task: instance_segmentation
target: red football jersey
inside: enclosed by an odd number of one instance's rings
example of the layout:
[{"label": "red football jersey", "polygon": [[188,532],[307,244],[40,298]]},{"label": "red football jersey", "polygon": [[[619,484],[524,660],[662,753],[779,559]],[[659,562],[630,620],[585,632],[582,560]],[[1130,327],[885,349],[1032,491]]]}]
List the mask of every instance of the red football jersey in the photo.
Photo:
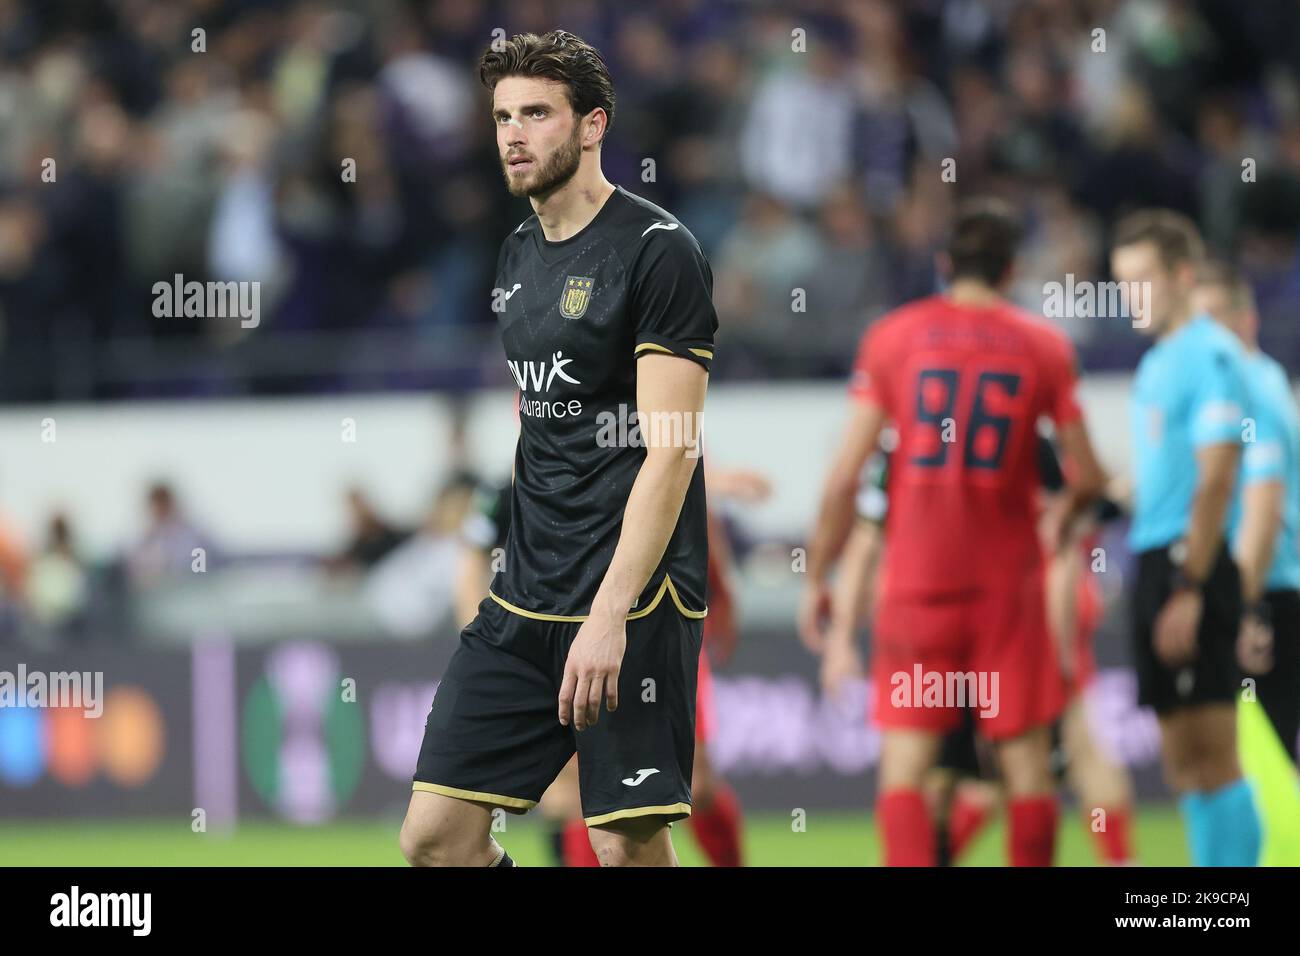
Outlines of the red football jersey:
[{"label": "red football jersey", "polygon": [[872,325],[862,340],[849,388],[854,399],[879,405],[897,426],[899,441],[889,469],[886,559],[882,589],[885,593],[931,595],[968,593],[1041,571],[1042,554],[1036,529],[1039,482],[1036,424],[1045,415],[1061,426],[1082,415],[1075,396],[1076,364],[1072,346],[1062,333],[1007,303],[981,307],[958,304],[940,295],[902,306]]}]

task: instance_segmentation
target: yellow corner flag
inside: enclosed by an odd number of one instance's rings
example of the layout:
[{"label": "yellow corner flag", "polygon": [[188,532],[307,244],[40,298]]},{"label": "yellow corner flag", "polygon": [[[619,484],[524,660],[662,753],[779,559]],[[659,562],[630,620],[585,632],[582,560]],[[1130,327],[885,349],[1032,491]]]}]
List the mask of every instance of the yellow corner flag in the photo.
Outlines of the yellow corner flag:
[{"label": "yellow corner flag", "polygon": [[1237,713],[1237,740],[1244,775],[1252,784],[1264,832],[1259,866],[1300,866],[1300,778],[1261,704],[1254,699],[1248,701],[1239,698]]}]

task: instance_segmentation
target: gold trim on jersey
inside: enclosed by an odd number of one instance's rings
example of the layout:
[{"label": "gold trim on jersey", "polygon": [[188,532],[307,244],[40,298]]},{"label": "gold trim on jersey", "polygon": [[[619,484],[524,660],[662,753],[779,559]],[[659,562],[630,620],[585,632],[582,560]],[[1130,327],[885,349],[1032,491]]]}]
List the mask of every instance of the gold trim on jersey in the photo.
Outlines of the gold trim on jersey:
[{"label": "gold trim on jersey", "polygon": [[689,804],[679,802],[671,805],[642,807],[620,810],[592,817],[583,818],[588,827],[597,826],[617,820],[650,815],[665,815],[682,813],[689,817],[692,809]]},{"label": "gold trim on jersey", "polygon": [[[707,608],[701,611],[694,611],[685,606],[669,576],[665,574],[663,581],[651,602],[644,608],[631,612],[626,616],[629,622],[646,616],[653,612],[667,593],[680,613],[689,619],[695,620],[702,619],[707,616]],[[588,619],[589,615],[558,615],[532,611],[521,608],[507,601],[489,590],[489,597],[510,612],[530,619],[553,622],[582,622]]]},{"label": "gold trim on jersey", "polygon": [[645,342],[636,346],[634,350],[634,355],[645,350],[654,350],[670,354],[675,354],[671,349],[653,342]]},{"label": "gold trim on jersey", "polygon": [[[638,354],[645,350],[652,350],[670,354],[678,354],[668,347],[652,342],[645,342],[636,346],[634,350],[634,354]],[[700,348],[688,347],[688,351],[695,355],[712,360],[714,354],[711,350]]]},{"label": "gold trim on jersey", "polygon": [[537,805],[537,801],[505,796],[485,792],[473,791],[418,781],[413,783],[413,791],[431,792],[446,796],[467,800],[526,810],[531,809]]}]

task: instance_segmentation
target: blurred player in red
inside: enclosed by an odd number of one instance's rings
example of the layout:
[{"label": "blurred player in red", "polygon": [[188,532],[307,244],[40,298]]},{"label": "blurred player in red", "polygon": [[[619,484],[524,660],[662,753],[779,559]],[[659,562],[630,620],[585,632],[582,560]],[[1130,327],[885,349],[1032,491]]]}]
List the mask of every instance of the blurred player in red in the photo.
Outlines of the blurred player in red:
[{"label": "blurred player in red", "polygon": [[[898,445],[890,472],[885,562],[874,630],[875,714],[883,736],[877,812],[888,865],[932,866],[936,858],[934,829],[921,786],[938,757],[944,735],[959,725],[965,705],[977,703],[977,732],[994,743],[1009,800],[1009,860],[1015,865],[1051,865],[1058,811],[1050,762],[1052,724],[1064,708],[1064,690],[1045,605],[1044,541],[1053,555],[1061,550],[1068,530],[1102,489],[1104,481],[1075,397],[1076,362],[1066,337],[1003,300],[1021,230],[1009,210],[992,200],[964,205],[958,214],[943,266],[952,280],[948,292],[906,305],[875,323],[864,337],[850,385],[852,411],[823,493],[808,556],[808,581],[800,610],[800,636],[815,653],[824,650],[823,626],[830,609],[829,574],[850,532],[859,475],[888,421],[898,429]],[[1039,528],[1037,427],[1050,417],[1070,467],[1065,490]]]},{"label": "blurred player in red", "polygon": [[1093,640],[1104,610],[1100,589],[1091,566],[1096,559],[1101,524],[1119,517],[1119,508],[1106,496],[1073,530],[1064,548],[1048,563],[1047,598],[1051,628],[1060,648],[1067,703],[1059,727],[1069,785],[1078,798],[1084,823],[1093,835],[1095,852],[1102,864],[1128,865],[1137,859],[1132,841],[1133,785],[1127,769],[1110,758],[1099,746],[1089,724],[1086,691],[1097,673]]},{"label": "blurred player in red", "polygon": [[[1099,524],[1118,518],[1121,511],[1109,498],[1101,498],[1089,515],[1075,524],[1069,544],[1047,561],[1045,582],[1048,618],[1058,646],[1067,705],[1056,728],[1067,782],[1079,798],[1083,822],[1093,835],[1097,856],[1103,864],[1124,865],[1134,861],[1131,833],[1133,792],[1130,775],[1098,746],[1089,726],[1084,693],[1096,673],[1092,639],[1104,610],[1098,582],[1090,567],[1099,539]],[[860,622],[867,620],[876,590],[888,503],[887,487],[890,453],[897,438],[887,431],[864,473],[856,502],[857,516],[837,569],[820,678],[826,694],[836,696],[845,680],[860,676],[863,671],[856,638]],[[937,861],[941,866],[954,864],[1004,803],[1004,795],[985,748],[977,744],[973,719],[968,709],[960,727],[945,736],[939,760],[927,776],[923,788],[935,824]],[[1039,437],[1039,464],[1045,513],[1050,510],[1050,496],[1059,492],[1065,482],[1051,441]]]}]

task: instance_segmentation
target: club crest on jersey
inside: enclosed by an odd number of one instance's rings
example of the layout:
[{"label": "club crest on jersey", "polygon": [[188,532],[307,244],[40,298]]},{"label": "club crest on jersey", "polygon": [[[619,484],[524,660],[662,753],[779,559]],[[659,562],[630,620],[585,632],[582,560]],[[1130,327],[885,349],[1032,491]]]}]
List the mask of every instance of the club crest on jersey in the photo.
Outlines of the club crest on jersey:
[{"label": "club crest on jersey", "polygon": [[594,280],[590,277],[568,276],[560,298],[559,309],[562,316],[569,319],[579,319],[585,314],[589,303]]}]

